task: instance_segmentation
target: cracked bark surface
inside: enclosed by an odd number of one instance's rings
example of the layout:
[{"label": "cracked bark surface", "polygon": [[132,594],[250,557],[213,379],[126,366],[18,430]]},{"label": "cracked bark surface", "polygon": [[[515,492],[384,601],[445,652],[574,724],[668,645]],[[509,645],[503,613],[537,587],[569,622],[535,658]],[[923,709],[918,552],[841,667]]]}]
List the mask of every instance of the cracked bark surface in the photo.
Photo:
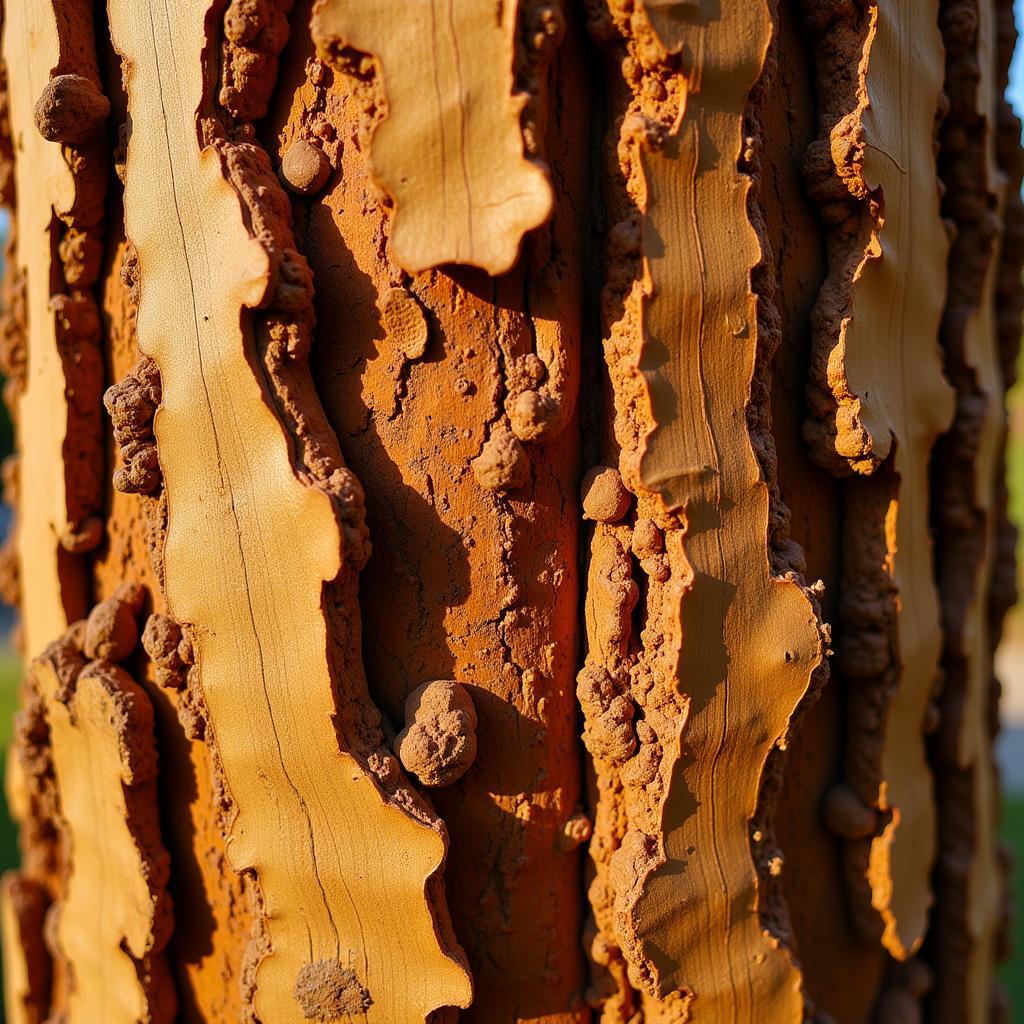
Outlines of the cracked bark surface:
[{"label": "cracked bark surface", "polygon": [[20,603],[27,672],[6,785],[24,859],[0,886],[7,1016],[20,1023],[97,1021],[622,1024],[753,1021],[847,1024],[996,1019],[1001,1002],[992,966],[1005,949],[1007,904],[991,748],[999,710],[991,656],[1014,588],[1001,462],[1023,295],[1019,128],[1000,99],[1013,36],[1010,0],[759,0],[745,4],[570,0],[405,5],[317,0],[8,0],[4,7],[0,196],[16,210],[0,346],[20,452],[2,473],[18,522],[14,552],[0,553],[0,593]]}]

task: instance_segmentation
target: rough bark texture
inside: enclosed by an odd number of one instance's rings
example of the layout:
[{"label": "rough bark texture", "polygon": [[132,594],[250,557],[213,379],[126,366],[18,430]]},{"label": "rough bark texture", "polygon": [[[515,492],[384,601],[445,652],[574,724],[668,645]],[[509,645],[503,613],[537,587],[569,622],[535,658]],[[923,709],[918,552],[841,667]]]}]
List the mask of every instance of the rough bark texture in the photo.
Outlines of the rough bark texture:
[{"label": "rough bark texture", "polygon": [[0,564],[2,593],[19,607],[26,674],[6,790],[21,832],[22,866],[0,884],[6,1015],[15,1024],[122,1022],[681,1024],[685,1021],[850,1024],[1001,1020],[993,966],[1006,947],[1005,860],[996,846],[998,699],[991,658],[1014,590],[1013,531],[1006,518],[1004,400],[1017,357],[1024,234],[1018,125],[1001,98],[1014,34],[1009,0],[533,0],[402,4],[314,0],[4,0],[0,191],[14,212],[0,349],[19,450],[3,477],[18,525]]},{"label": "rough bark texture", "polygon": [[[933,138],[942,87],[942,49],[936,0],[809,15],[817,36],[822,141],[808,148],[806,176],[828,226],[829,273],[815,308],[807,436],[814,457],[832,472],[846,476],[843,583],[837,668],[856,682],[848,720],[847,781],[829,797],[835,813],[864,817],[866,835],[846,835],[848,868],[860,928],[901,961],[920,948],[932,899],[929,874],[936,847],[935,807],[923,733],[930,700],[936,689],[941,640],[938,596],[930,565],[928,458],[936,437],[949,426],[953,409],[951,388],[943,375],[938,336],[946,279],[947,239],[940,216]],[[909,86],[899,105],[887,101],[903,81]],[[866,826],[877,811],[877,827]]]}]

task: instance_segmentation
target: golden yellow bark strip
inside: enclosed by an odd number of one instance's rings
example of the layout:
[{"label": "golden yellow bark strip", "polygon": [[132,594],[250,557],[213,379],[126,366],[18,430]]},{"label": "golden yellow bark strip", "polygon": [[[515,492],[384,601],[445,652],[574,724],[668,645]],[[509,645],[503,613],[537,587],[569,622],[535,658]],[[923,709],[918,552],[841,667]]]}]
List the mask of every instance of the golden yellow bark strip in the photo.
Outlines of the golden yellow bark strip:
[{"label": "golden yellow bark strip", "polygon": [[35,683],[44,702],[49,725],[54,771],[61,798],[60,823],[70,859],[58,909],[54,936],[59,953],[71,970],[66,1013],[70,1024],[137,1024],[142,1021],[160,1024],[174,1020],[176,1005],[165,971],[139,970],[152,952],[168,940],[163,888],[167,873],[166,854],[159,845],[153,712],[146,693],[119,666],[93,662],[69,684],[60,667],[61,656],[51,648],[32,664]]},{"label": "golden yellow bark strip", "polygon": [[255,1013],[269,1024],[302,1024],[318,998],[317,977],[355,979],[370,1024],[421,1024],[439,1006],[468,1004],[471,984],[461,963],[441,943],[427,889],[444,860],[444,831],[388,798],[362,762],[339,747],[332,686],[347,687],[347,679],[332,679],[328,651],[346,638],[328,637],[323,605],[325,584],[344,572],[340,524],[327,493],[300,480],[291,462],[290,441],[255,370],[249,312],[267,300],[272,276],[267,251],[247,230],[239,197],[227,181],[218,148],[200,145],[197,113],[205,109],[208,2],[114,0],[108,5],[112,35],[124,62],[132,129],[126,161],[125,228],[137,251],[141,292],[138,320],[139,346],[159,364],[163,388],[155,431],[170,511],[164,550],[168,612],[194,628],[197,663],[213,744],[236,809],[227,849],[235,870],[254,870],[262,892],[270,948],[256,971]]},{"label": "golden yellow bark strip", "polygon": [[523,235],[549,218],[553,199],[545,168],[525,156],[520,117],[526,97],[515,97],[513,71],[519,3],[513,0],[494,6],[474,0],[433,0],[412,4],[399,0],[319,0],[314,18],[314,33],[325,58],[347,46],[376,56],[387,100],[387,115],[373,133],[370,158],[373,177],[395,198],[395,218],[390,238],[395,260],[412,273],[450,262],[477,265],[492,274],[505,273],[516,261]]},{"label": "golden yellow bark strip", "polygon": [[[862,106],[857,112],[859,131],[847,125],[836,127],[835,147],[849,141],[861,146],[860,176],[872,198],[868,200],[876,225],[853,274],[852,309],[838,327],[828,378],[840,404],[850,409],[850,428],[841,416],[835,450],[862,473],[886,459],[893,448],[925,453],[952,417],[952,393],[942,374],[937,338],[945,291],[948,242],[941,220],[934,150],[934,130],[943,78],[943,47],[938,28],[938,0],[910,0],[904,3],[884,2],[872,7],[860,70]],[[900,468],[907,469],[912,458],[904,455]]]},{"label": "golden yellow bark strip", "polygon": [[0,940],[2,947],[5,1024],[44,1024],[49,1004],[50,964],[43,937],[44,916],[47,906],[45,889],[15,871],[8,871],[0,881]]},{"label": "golden yellow bark strip", "polygon": [[633,898],[628,918],[663,995],[683,987],[693,993],[693,1020],[800,1021],[805,1013],[799,971],[763,918],[762,875],[780,864],[756,820],[766,764],[774,746],[784,746],[792,715],[806,696],[823,657],[820,625],[810,596],[792,575],[776,576],[769,547],[769,490],[747,418],[758,360],[761,325],[752,275],[764,254],[748,208],[751,179],[743,170],[746,105],[762,72],[773,31],[767,3],[723,6],[718,16],[699,11],[654,8],[650,19],[667,49],[689,55],[688,90],[678,129],[661,149],[645,153],[643,165],[647,191],[642,247],[649,289],[642,313],[643,341],[639,366],[647,384],[654,429],[647,437],[641,463],[641,482],[686,518],[684,548],[693,576],[680,605],[682,644],[676,676],[690,704],[674,757],[672,777],[662,811],[663,853]]},{"label": "golden yellow bark strip", "polygon": [[890,572],[897,589],[897,647],[902,673],[890,706],[883,750],[879,806],[893,818],[871,846],[872,903],[884,921],[883,943],[894,956],[905,957],[918,948],[926,931],[936,839],[932,776],[926,761],[924,720],[935,686],[942,640],[929,534],[928,457],[936,437],[952,419],[952,393],[942,374],[937,337],[945,288],[947,241],[939,215],[932,128],[942,83],[942,47],[937,28],[937,3],[930,0],[879,6],[865,85],[874,101],[865,116],[865,180],[885,196],[885,220],[877,239],[881,259],[865,265],[855,289],[853,314],[843,339],[845,375],[860,399],[865,425],[872,437],[896,445],[894,467],[901,481],[887,532]]},{"label": "golden yellow bark strip", "polygon": [[36,129],[32,111],[62,53],[53,5],[43,0],[10,0],[5,7],[3,51],[8,73],[11,130],[15,153],[15,176],[18,207],[13,259],[25,274],[27,285],[27,382],[17,404],[20,467],[19,504],[26,513],[18,518],[17,535],[21,591],[20,609],[26,656],[35,656],[74,619],[85,613],[84,592],[77,594],[79,580],[72,583],[73,561],[61,548],[60,539],[69,528],[63,447],[67,430],[67,409],[64,374],[58,349],[56,316],[50,307],[53,277],[61,274],[55,248],[60,234],[59,215],[70,210],[75,200],[75,181],[58,144],[44,140]]}]

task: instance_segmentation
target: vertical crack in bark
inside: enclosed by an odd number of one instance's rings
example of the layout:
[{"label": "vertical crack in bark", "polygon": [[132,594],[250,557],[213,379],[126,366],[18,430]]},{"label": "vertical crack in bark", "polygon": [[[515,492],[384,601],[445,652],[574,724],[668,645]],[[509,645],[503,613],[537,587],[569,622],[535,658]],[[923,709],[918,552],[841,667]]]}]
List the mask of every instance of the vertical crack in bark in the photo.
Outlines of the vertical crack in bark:
[{"label": "vertical crack in bark", "polygon": [[[292,244],[288,204],[261,148],[244,140],[252,128],[220,121],[213,109],[207,63],[224,5],[115,1],[110,4],[110,31],[123,62],[131,123],[125,172],[125,227],[137,253],[139,349],[159,366],[162,390],[155,431],[168,509],[161,564],[169,613],[189,625],[210,743],[231,802],[228,854],[235,869],[254,872],[260,886],[262,936],[254,950],[254,1014],[261,1020],[299,1023],[311,1015],[332,1013],[335,981],[351,977],[369,1021],[421,1022],[441,1006],[467,1006],[472,991],[461,953],[450,933],[440,880],[447,842],[443,824],[412,791],[392,755],[383,752],[379,716],[368,698],[358,652],[357,570],[367,555],[361,491],[325,422],[304,363],[311,326],[311,274]],[[388,853],[397,847],[405,852],[400,870]]]},{"label": "vertical crack in bark", "polygon": [[943,62],[937,0],[909,0],[903,4],[804,5],[809,27],[817,34],[822,139],[808,150],[805,165],[809,188],[829,229],[829,275],[814,312],[815,349],[808,395],[812,414],[805,431],[813,456],[836,475],[852,475],[845,488],[846,508],[838,667],[851,680],[846,784],[831,794],[826,812],[830,825],[846,839],[847,874],[860,931],[902,960],[921,946],[932,896],[928,879],[936,848],[936,812],[924,738],[930,703],[937,689],[942,639],[929,529],[929,456],[936,437],[950,425],[953,393],[943,375],[938,333],[944,297],[948,243],[940,216],[933,136],[940,115]]}]

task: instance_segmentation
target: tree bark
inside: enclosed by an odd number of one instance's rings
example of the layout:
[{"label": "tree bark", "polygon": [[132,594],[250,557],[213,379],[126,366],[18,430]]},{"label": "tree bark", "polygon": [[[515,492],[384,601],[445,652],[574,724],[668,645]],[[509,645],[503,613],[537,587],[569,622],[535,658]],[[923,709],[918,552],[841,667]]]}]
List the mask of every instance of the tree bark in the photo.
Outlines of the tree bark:
[{"label": "tree bark", "polygon": [[993,971],[1007,944],[1005,858],[998,848],[998,691],[991,660],[1016,583],[1003,477],[1006,390],[1015,377],[1024,251],[1019,125],[1002,98],[1014,35],[1010,0],[520,0],[506,3],[304,0],[4,0],[3,200],[14,210],[1,349],[18,449],[3,475],[17,523],[0,563],[3,593],[18,605],[26,672],[5,787],[21,832],[22,866],[0,885],[6,1012],[10,1024],[188,1021],[603,1024],[984,1022],[1007,1019]]}]

